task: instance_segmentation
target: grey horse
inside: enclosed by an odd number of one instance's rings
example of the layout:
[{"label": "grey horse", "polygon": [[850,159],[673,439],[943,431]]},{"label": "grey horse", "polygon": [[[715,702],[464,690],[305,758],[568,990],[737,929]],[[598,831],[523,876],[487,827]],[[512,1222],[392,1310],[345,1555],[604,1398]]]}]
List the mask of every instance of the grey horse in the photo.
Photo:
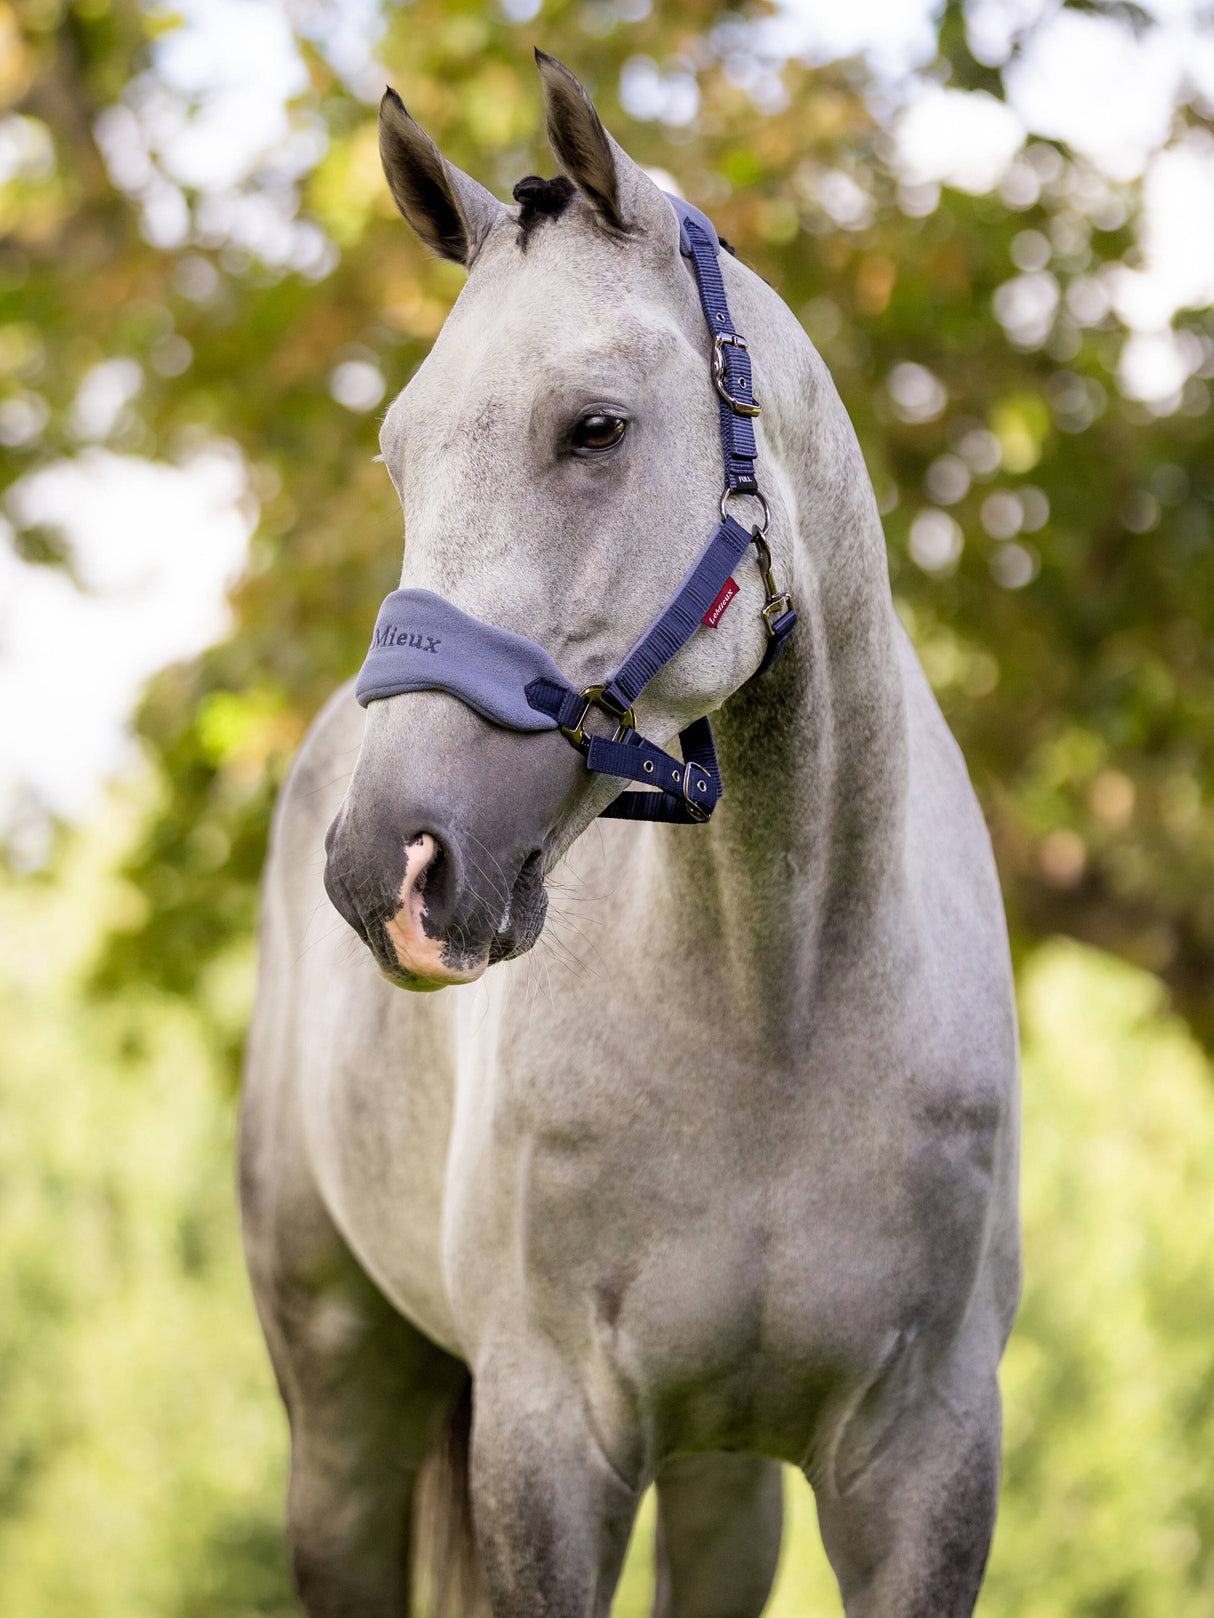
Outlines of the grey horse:
[{"label": "grey horse", "polygon": [[[880,519],[854,433],[821,360],[776,292],[726,255],[727,297],[753,358],[771,549],[802,619],[783,659],[761,679],[763,574],[752,558],[737,567],[738,596],[715,629],[698,631],[643,696],[638,723],[661,746],[701,715],[715,714],[726,795],[708,826],[598,821],[621,782],[589,772],[561,734],[508,731],[441,690],[397,695],[362,710],[345,687],[317,718],[278,805],[264,890],[260,982],[244,1092],[241,1159],[247,1263],[292,1430],[288,1533],[298,1590],[309,1618],[402,1618],[420,1602],[415,1570],[434,1551],[430,1610],[463,1568],[456,1604],[503,1618],[590,1618],[607,1614],[642,1491],[657,1484],[657,1613],[664,1618],[746,1618],[764,1609],[779,1555],[784,1464],[808,1477],[848,1618],[944,1618],[973,1611],[994,1525],[1000,1461],[998,1366],[1019,1295],[1017,1037],[1005,922],[987,834],[964,765],[893,610]],[[432,352],[388,411],[380,440],[406,519],[403,582],[540,643],[579,684],[604,678],[667,600],[716,519],[722,464],[706,331],[670,202],[606,133],[577,79],[537,52],[558,177],[510,208],[447,163],[390,92],[379,112],[385,174],[401,213],[427,244],[470,272]]]}]

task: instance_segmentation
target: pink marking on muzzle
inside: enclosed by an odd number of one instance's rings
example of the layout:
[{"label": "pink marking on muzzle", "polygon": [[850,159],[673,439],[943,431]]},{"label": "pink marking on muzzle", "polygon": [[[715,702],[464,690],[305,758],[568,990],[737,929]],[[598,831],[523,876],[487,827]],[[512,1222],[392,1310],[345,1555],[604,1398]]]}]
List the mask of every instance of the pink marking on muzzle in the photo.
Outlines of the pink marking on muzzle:
[{"label": "pink marking on muzzle", "polygon": [[406,872],[400,888],[401,907],[388,923],[386,929],[401,967],[417,980],[408,986],[423,991],[432,991],[451,985],[475,981],[485,972],[489,958],[470,968],[455,968],[445,960],[447,945],[442,939],[431,937],[423,928],[423,917],[427,914],[423,879],[439,851],[435,838],[425,833],[406,847]]}]

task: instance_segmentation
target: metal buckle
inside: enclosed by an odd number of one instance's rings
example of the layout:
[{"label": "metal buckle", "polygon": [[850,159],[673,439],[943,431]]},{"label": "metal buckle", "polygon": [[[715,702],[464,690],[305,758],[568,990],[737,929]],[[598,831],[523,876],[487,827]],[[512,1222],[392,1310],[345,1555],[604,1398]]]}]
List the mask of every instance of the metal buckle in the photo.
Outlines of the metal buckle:
[{"label": "metal buckle", "polygon": [[735,490],[727,486],[722,493],[719,507],[721,518],[725,519],[727,505],[730,498],[747,496],[755,499],[760,503],[763,513],[763,525],[752,530],[755,536],[760,539],[768,532],[771,516],[770,508],[764,495],[757,490]]},{"label": "metal buckle", "polygon": [[[727,374],[724,347],[728,345],[748,351],[748,345],[745,339],[736,333],[719,332],[715,335],[712,359],[712,375],[717,391],[738,415],[749,418],[759,417],[762,407],[752,399],[748,401],[740,400],[730,393],[726,385]],[[739,385],[745,385],[744,378]]]},{"label": "metal buckle", "polygon": [[615,742],[621,741],[627,732],[636,728],[635,712],[632,708],[621,710],[604,700],[605,685],[593,685],[583,690],[581,695],[585,702],[574,725],[559,727],[563,735],[581,751],[587,751],[589,744],[589,737],[584,727],[586,718],[591,708],[596,707],[617,721],[617,728],[611,740]]},{"label": "metal buckle", "polygon": [[761,611],[766,627],[769,639],[774,639],[776,635],[775,622],[794,608],[791,594],[778,592],[774,581],[773,560],[764,535],[766,530],[760,530],[756,528],[751,537],[758,553],[760,565],[763,571],[766,599]]},{"label": "metal buckle", "polygon": [[769,637],[774,639],[776,634],[775,622],[793,609],[793,599],[788,593],[769,599],[761,610],[761,615],[764,619]]},{"label": "metal buckle", "polygon": [[705,823],[710,817],[712,808],[692,797],[693,771],[697,771],[700,778],[694,780],[696,792],[707,796],[710,779],[707,769],[690,760],[685,765],[683,774],[682,793],[687,811],[696,823]]}]

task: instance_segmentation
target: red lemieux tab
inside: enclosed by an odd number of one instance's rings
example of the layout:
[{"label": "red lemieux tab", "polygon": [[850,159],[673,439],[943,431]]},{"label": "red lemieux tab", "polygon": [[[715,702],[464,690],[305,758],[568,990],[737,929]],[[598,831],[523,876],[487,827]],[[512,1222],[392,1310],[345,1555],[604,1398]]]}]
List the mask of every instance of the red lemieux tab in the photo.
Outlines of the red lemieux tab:
[{"label": "red lemieux tab", "polygon": [[731,575],[727,580],[703,617],[702,624],[710,628],[715,628],[732,600],[739,591],[739,587]]}]

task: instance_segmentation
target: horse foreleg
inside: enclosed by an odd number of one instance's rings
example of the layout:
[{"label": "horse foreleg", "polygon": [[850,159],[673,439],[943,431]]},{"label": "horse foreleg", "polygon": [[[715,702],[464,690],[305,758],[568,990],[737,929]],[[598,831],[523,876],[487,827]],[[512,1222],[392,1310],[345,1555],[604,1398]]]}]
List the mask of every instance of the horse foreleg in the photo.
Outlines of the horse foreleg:
[{"label": "horse foreleg", "polygon": [[843,1425],[825,1460],[808,1468],[816,1494],[823,1542],[841,1588],[847,1618],[970,1618],[976,1602],[995,1522],[1000,1466],[1000,1404],[992,1356],[955,1357],[951,1363],[928,1372],[918,1369],[911,1351],[865,1396]]},{"label": "horse foreleg", "polygon": [[472,1504],[482,1569],[494,1618],[607,1618],[640,1495],[613,1467],[586,1421],[581,1396],[559,1372],[500,1355],[495,1364],[476,1367],[471,1466]]},{"label": "horse foreleg", "polygon": [[410,1604],[411,1535],[415,1486],[420,1466],[437,1441],[468,1373],[393,1310],[355,1262],[318,1200],[297,1185],[280,1196],[274,1223],[255,1219],[249,1233],[250,1268],[262,1323],[290,1420],[291,1452],[287,1534],[295,1580],[307,1618],[407,1618]]},{"label": "horse foreleg", "polygon": [[658,1516],[654,1618],[758,1618],[767,1601],[778,1563],[783,1521],[783,1482],[780,1462],[752,1455],[699,1454],[675,1457],[664,1466],[657,1478]]}]

